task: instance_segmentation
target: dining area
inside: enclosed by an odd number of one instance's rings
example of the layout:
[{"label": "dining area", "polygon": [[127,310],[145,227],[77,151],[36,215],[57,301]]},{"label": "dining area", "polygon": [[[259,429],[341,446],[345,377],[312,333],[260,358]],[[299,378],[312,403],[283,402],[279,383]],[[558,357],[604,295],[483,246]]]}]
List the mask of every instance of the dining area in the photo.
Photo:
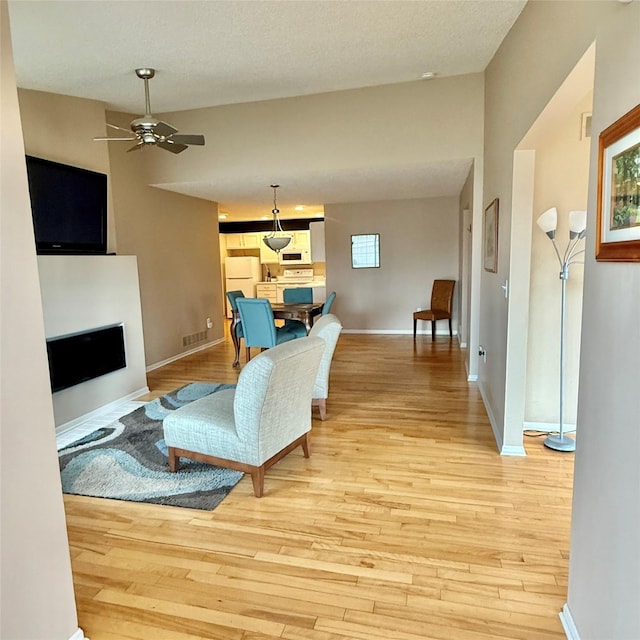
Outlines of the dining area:
[{"label": "dining area", "polygon": [[240,357],[241,341],[244,341],[246,361],[251,361],[251,348],[264,350],[289,341],[309,335],[317,318],[329,314],[336,297],[336,292],[332,291],[323,302],[313,302],[313,289],[305,287],[298,287],[283,290],[283,302],[272,302],[265,298],[247,298],[241,290],[227,291],[226,294],[231,310],[230,334],[234,345],[234,367],[240,366]]}]

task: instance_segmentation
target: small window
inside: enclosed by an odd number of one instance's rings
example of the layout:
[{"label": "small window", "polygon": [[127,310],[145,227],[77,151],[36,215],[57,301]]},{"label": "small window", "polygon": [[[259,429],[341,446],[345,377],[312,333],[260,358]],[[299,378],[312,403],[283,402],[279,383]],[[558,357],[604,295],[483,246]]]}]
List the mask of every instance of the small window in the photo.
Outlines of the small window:
[{"label": "small window", "polygon": [[352,235],[351,238],[352,245],[351,249],[352,257],[352,268],[376,268],[380,267],[379,243],[379,234],[363,234],[361,235]]}]

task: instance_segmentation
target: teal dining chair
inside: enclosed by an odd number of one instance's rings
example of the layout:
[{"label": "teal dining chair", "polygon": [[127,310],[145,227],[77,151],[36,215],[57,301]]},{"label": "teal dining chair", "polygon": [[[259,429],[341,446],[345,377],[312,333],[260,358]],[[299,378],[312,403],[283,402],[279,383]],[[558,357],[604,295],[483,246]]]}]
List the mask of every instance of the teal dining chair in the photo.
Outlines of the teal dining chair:
[{"label": "teal dining chair", "polygon": [[275,325],[275,320],[269,300],[264,298],[251,298],[241,297],[236,299],[244,336],[247,362],[251,359],[251,347],[259,347],[262,351],[282,343],[295,339],[299,336]]},{"label": "teal dining chair", "polygon": [[[237,366],[239,363],[239,357],[240,341],[244,336],[242,326],[242,322],[238,321],[235,327],[235,335],[231,336],[236,350],[235,359],[232,366]],[[227,291],[226,294],[229,304],[233,312],[237,312],[238,310],[236,300],[245,296],[242,290],[234,290],[232,291]],[[233,325],[233,318],[232,320],[232,327]]]},{"label": "teal dining chair", "polygon": [[332,291],[327,298],[323,306],[321,313],[321,315],[328,315],[330,312],[331,307],[336,297],[336,292]]},{"label": "teal dining chair", "polygon": [[[310,287],[296,287],[292,288],[284,289],[283,294],[283,299],[284,303],[313,303],[313,289]],[[289,332],[293,333],[297,337],[303,337],[307,335],[307,331],[305,325],[301,322],[297,320],[285,320],[284,329]]]}]

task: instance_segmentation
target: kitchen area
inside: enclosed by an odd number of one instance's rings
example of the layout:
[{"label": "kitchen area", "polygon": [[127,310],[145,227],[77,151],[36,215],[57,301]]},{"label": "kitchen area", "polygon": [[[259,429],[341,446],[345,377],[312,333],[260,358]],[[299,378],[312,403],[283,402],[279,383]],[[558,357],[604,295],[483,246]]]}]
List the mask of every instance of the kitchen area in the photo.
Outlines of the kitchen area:
[{"label": "kitchen area", "polygon": [[[282,302],[284,289],[298,287],[309,287],[313,289],[313,302],[324,302],[326,298],[326,279],[324,237],[324,221],[302,222],[306,228],[288,230],[279,233],[291,237],[291,242],[279,254],[271,250],[263,241],[266,231],[248,231],[225,233],[221,224],[220,242],[221,256],[223,261],[224,291],[242,290],[245,296],[267,298],[273,303]],[[232,317],[227,300],[227,317]]]}]

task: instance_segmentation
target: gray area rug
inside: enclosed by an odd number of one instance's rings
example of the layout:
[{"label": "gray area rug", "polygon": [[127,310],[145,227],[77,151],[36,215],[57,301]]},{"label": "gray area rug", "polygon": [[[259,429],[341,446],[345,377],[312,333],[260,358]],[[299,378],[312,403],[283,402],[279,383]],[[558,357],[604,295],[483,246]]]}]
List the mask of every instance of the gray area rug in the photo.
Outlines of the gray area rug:
[{"label": "gray area rug", "polygon": [[58,451],[63,493],[210,510],[215,508],[239,481],[243,474],[236,471],[187,460],[182,457],[178,473],[169,473],[167,451],[163,435],[162,420],[168,413],[197,399],[236,385],[194,382],[149,402],[106,427],[101,428]]}]

